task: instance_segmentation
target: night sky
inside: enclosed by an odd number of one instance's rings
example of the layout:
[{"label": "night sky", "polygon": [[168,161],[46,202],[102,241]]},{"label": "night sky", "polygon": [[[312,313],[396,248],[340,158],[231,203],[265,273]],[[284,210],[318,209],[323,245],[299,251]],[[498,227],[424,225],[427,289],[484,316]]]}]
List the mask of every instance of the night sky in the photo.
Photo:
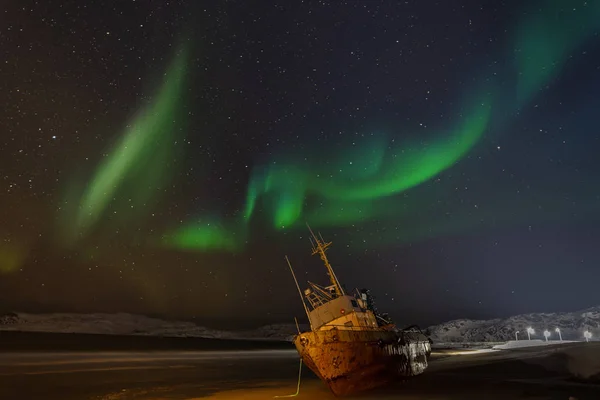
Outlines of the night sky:
[{"label": "night sky", "polygon": [[454,318],[490,318],[525,312],[575,310],[599,304],[600,258],[599,124],[600,94],[600,2],[572,0],[532,1],[233,1],[45,1],[15,0],[5,2],[0,21],[0,310],[32,312],[126,312],[194,320],[206,325],[245,326],[291,321],[304,313],[284,257],[288,255],[301,281],[328,282],[320,259],[311,256],[306,223],[333,242],[329,256],[339,278],[348,287],[370,287],[380,310],[389,312],[398,324],[431,324]]}]

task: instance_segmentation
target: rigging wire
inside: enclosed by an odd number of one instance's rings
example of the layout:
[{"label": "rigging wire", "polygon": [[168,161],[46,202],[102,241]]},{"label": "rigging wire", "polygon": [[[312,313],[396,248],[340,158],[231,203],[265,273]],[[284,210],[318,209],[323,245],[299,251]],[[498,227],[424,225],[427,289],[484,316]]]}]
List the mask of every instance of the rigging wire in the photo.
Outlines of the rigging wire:
[{"label": "rigging wire", "polygon": [[300,358],[300,363],[299,367],[298,380],[296,393],[289,395],[282,395],[274,396],[274,398],[286,398],[295,397],[299,395],[299,394],[301,379],[302,363],[303,365],[302,358]]}]

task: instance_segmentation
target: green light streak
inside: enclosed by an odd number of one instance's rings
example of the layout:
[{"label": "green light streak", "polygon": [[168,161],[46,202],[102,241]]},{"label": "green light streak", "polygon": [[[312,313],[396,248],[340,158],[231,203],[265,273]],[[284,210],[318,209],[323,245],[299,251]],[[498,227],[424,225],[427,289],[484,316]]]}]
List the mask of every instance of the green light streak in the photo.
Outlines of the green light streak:
[{"label": "green light streak", "polygon": [[[492,96],[467,93],[472,101],[454,114],[460,117],[453,129],[437,133],[434,137],[416,131],[418,140],[398,140],[412,133],[390,128],[386,134],[377,134],[354,138],[353,142],[329,147],[321,143],[307,144],[304,154],[276,154],[262,167],[254,170],[250,179],[241,218],[225,225],[217,218],[186,224],[161,237],[160,245],[182,250],[238,252],[245,247],[252,219],[260,213],[275,230],[302,228],[307,221],[314,227],[378,226],[389,231],[392,242],[415,240],[475,229],[481,226],[482,212],[447,216],[444,207],[423,205],[423,199],[434,199],[447,194],[452,189],[439,187],[432,192],[424,184],[454,166],[474,148],[488,128],[492,114]],[[100,164],[90,181],[83,188],[72,184],[68,189],[68,202],[59,208],[63,218],[63,228],[74,242],[114,218],[120,222],[137,218],[158,198],[158,191],[169,179],[176,149],[174,145],[180,128],[176,122],[183,98],[186,55],[186,48],[172,62],[154,99],[127,127],[118,142]],[[557,77],[577,50],[600,26],[600,2],[573,0],[545,0],[522,16],[511,42],[515,55],[517,106],[522,107]],[[19,252],[0,248],[0,258],[4,258],[4,270],[13,270],[19,261]],[[488,221],[506,211],[506,221],[510,220],[509,200],[485,210]],[[400,219],[403,225],[399,233],[397,224]]]},{"label": "green light streak", "polygon": [[[215,221],[187,224],[164,236],[162,244],[168,247],[187,250],[236,252],[243,249],[253,219],[260,213],[274,230],[303,228],[306,221],[315,227],[370,226],[373,222],[388,230],[393,242],[423,239],[483,227],[482,218],[489,222],[499,215],[503,222],[510,220],[509,198],[491,208],[461,215],[448,215],[446,209],[432,201],[429,205],[423,204],[423,199],[435,199],[448,194],[451,188],[436,183],[422,185],[454,166],[476,146],[488,128],[492,117],[492,95],[477,93],[467,93],[472,101],[454,114],[459,116],[453,128],[433,136],[416,131],[418,140],[402,140],[412,133],[388,129],[386,135],[380,133],[356,138],[345,145],[335,143],[335,149],[320,143],[306,145],[304,154],[276,154],[261,167],[254,170],[250,179],[241,218],[227,227]],[[558,76],[575,51],[600,27],[600,3],[566,0],[548,0],[524,14],[513,37],[518,77],[516,82],[517,104],[520,108]],[[169,124],[179,93],[183,72],[180,57],[169,70],[167,81],[158,96],[154,106],[134,123],[110,157],[103,164],[85,194],[77,221],[81,231],[95,223],[112,200],[118,187],[131,175],[131,186],[145,193],[137,198],[145,200],[151,196],[154,179],[144,172],[155,166],[151,176],[160,176],[161,170],[151,163],[145,164],[139,160],[149,160],[145,144],[159,138],[168,138]],[[170,152],[156,146],[152,152],[167,162]],[[141,175],[133,175],[132,170],[142,167]],[[423,186],[436,187],[430,190]],[[403,227],[397,225],[401,219]]]},{"label": "green light streak", "polygon": [[[335,150],[338,155],[333,162],[278,162],[271,163],[268,169],[255,172],[249,186],[244,219],[250,219],[260,196],[265,196],[269,201],[273,226],[277,229],[293,226],[307,219],[315,226],[337,224],[345,225],[373,219],[388,211],[374,207],[374,201],[401,193],[423,183],[449,168],[465,156],[486,131],[492,107],[487,95],[477,101],[454,130],[425,145],[415,143],[393,144],[381,136],[370,137],[363,143]],[[307,198],[312,196],[320,199],[318,204],[306,209]]]},{"label": "green light streak", "polygon": [[[91,181],[87,184],[77,202],[79,206],[74,220],[68,222],[73,225],[67,228],[72,231],[71,239],[85,235],[96,225],[106,212],[110,204],[118,204],[124,207],[122,215],[131,216],[154,201],[156,191],[167,181],[169,165],[173,158],[174,146],[177,134],[180,129],[176,122],[183,95],[186,58],[186,52],[184,48],[167,70],[163,84],[155,97],[155,101],[139,114],[127,128],[122,137],[107,157],[103,159]],[[73,189],[70,189],[70,198],[73,199]]]},{"label": "green light streak", "polygon": [[[357,185],[355,179],[343,182],[336,180],[330,180],[322,186],[321,191],[327,198],[356,199],[372,199],[399,193],[423,183],[449,168],[462,158],[477,142],[487,127],[491,109],[489,101],[484,101],[476,106],[457,128],[449,135],[438,140],[429,145],[422,146],[410,145],[406,147],[399,146],[390,154],[386,167],[382,171],[378,179],[374,177],[369,177]],[[382,158],[375,158],[371,164],[383,164]]]},{"label": "green light streak", "polygon": [[516,65],[519,74],[517,86],[517,92],[520,106],[530,101],[535,94],[557,77],[567,62],[587,38],[591,37],[600,26],[600,2],[594,1],[568,0],[549,0],[541,2],[537,7],[530,9],[522,20],[516,32]]},{"label": "green light streak", "polygon": [[[249,183],[242,220],[237,226],[247,228],[256,214],[263,214],[274,229],[303,228],[305,220],[315,227],[337,227],[358,226],[369,229],[375,222],[377,230],[386,230],[392,244],[482,229],[488,226],[505,225],[514,221],[513,208],[526,209],[521,200],[508,198],[481,209],[448,215],[447,209],[433,200],[448,197],[455,189],[439,182],[422,185],[454,166],[474,148],[488,128],[492,116],[491,95],[470,97],[478,101],[462,112],[462,117],[453,129],[425,139],[419,133],[419,141],[391,141],[389,136],[380,135],[366,136],[344,146],[336,143],[334,148],[318,143],[317,147],[308,145],[304,154],[278,154],[262,167],[254,170]],[[542,89],[556,79],[577,50],[600,26],[600,2],[588,2],[577,0],[542,0],[523,15],[514,32],[512,43],[515,56],[517,107],[525,106]],[[221,243],[226,232],[218,231],[212,234],[218,239],[200,239],[192,247],[203,249],[214,247],[227,247]],[[395,138],[407,138],[405,132],[391,132]],[[198,237],[209,236],[208,231],[200,229],[197,233]],[[528,216],[540,213],[529,206]],[[513,115],[499,122],[510,124]],[[551,219],[549,215],[539,215],[540,219]],[[495,93],[495,99],[501,98],[500,93]]]},{"label": "green light streak", "polygon": [[234,253],[242,249],[245,238],[245,234],[237,234],[235,229],[228,229],[218,222],[206,222],[202,223],[192,223],[181,227],[171,234],[165,236],[163,240],[163,245],[181,250],[221,251],[233,252]]}]

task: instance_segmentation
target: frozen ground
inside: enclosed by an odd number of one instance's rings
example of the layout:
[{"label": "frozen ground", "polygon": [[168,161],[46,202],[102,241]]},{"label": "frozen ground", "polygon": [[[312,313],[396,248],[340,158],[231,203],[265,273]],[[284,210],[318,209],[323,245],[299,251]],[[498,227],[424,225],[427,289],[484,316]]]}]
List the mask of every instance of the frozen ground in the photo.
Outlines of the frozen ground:
[{"label": "frozen ground", "polygon": [[565,340],[561,341],[555,340],[551,341],[539,340],[520,340],[518,341],[509,341],[505,343],[493,346],[492,348],[498,350],[505,350],[521,348],[540,346],[555,346],[581,342],[579,341],[569,341]]},{"label": "frozen ground", "polygon": [[[271,351],[231,351],[223,352],[191,351],[127,352],[0,353],[0,399],[85,400],[165,399],[262,400],[292,394],[296,391],[298,364],[297,354],[292,350]],[[572,372],[571,357],[581,359],[582,355],[590,362],[600,359],[600,343],[578,343],[561,347],[543,346],[526,349],[457,354],[435,353],[426,373],[419,377],[355,396],[349,399],[378,400],[452,400],[491,399],[566,400],[573,396],[580,400],[600,398],[600,385],[583,381]],[[299,399],[331,400],[335,399],[324,385],[309,371],[303,369]],[[589,367],[584,375],[592,376]]]}]

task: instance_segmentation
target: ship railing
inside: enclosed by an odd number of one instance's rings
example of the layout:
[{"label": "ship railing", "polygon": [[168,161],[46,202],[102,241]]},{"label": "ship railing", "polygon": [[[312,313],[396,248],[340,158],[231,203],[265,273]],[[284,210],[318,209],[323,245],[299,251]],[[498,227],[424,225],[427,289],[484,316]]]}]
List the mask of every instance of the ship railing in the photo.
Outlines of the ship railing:
[{"label": "ship railing", "polygon": [[351,326],[341,325],[323,324],[319,329],[323,328],[324,327],[331,327],[338,328],[337,330],[341,331],[345,330],[358,331],[381,331],[383,327],[377,326],[378,327],[366,326]]}]

